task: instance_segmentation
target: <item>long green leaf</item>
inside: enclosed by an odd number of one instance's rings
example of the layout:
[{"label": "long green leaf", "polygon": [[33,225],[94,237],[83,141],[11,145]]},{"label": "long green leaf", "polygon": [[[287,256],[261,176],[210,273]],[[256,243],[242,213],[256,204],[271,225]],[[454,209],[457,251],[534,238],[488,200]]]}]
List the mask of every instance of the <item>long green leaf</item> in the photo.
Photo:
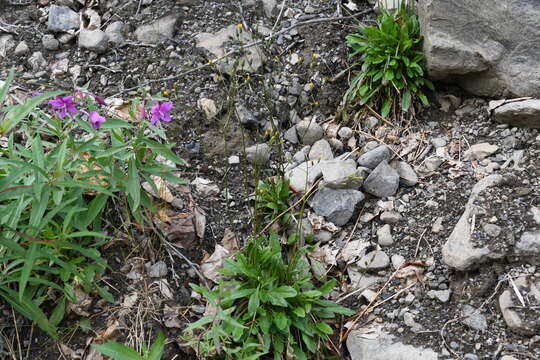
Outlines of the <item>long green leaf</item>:
[{"label": "long green leaf", "polygon": [[28,280],[32,271],[35,262],[38,257],[40,248],[38,242],[32,242],[28,251],[25,257],[25,262],[21,272],[19,283],[19,301],[23,302],[22,301]]},{"label": "long green leaf", "polygon": [[103,345],[99,345],[93,344],[94,348],[99,351],[99,352],[112,358],[115,360],[146,360],[134,350],[122,344],[113,341],[109,341]]}]

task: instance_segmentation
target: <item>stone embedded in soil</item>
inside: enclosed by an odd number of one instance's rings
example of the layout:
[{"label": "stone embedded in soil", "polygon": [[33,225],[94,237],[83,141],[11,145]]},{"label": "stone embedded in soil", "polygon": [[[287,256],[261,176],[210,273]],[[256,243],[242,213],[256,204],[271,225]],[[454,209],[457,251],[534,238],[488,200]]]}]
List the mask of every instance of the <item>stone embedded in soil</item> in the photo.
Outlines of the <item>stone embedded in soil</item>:
[{"label": "stone embedded in soil", "polygon": [[250,110],[245,106],[239,103],[237,103],[235,107],[238,118],[241,124],[245,127],[249,129],[255,130],[260,127],[264,126],[266,121],[258,117],[255,113]]},{"label": "stone embedded in soil", "polygon": [[367,177],[367,172],[362,168],[357,169],[356,162],[351,159],[343,160],[333,159],[335,160],[323,161],[320,164],[325,185],[330,188],[340,189],[359,189],[361,186],[365,177]]},{"label": "stone embedded in soil", "polygon": [[312,187],[314,183],[322,174],[319,162],[313,161],[305,161],[291,170],[285,173],[285,177],[289,180],[291,188],[296,192],[304,192]]},{"label": "stone embedded in soil", "polygon": [[450,290],[430,290],[427,292],[427,296],[432,299],[436,299],[441,302],[444,303],[448,302],[450,298],[451,292]]},{"label": "stone embedded in soil", "polygon": [[475,201],[478,197],[480,193],[490,187],[496,186],[502,183],[504,179],[502,175],[489,175],[474,185],[463,213],[454,228],[451,234],[443,246],[442,250],[443,260],[446,265],[454,269],[461,271],[468,270],[479,265],[483,262],[490,258],[497,257],[501,257],[497,254],[494,254],[487,246],[481,247],[476,247],[472,241],[471,230],[472,218],[478,210]]},{"label": "stone embedded in soil", "polygon": [[493,118],[496,122],[508,124],[512,126],[521,126],[535,128],[540,128],[540,99],[531,99],[523,101],[511,102],[498,107],[493,112]]},{"label": "stone embedded in soil", "polygon": [[521,275],[513,280],[522,296],[527,295],[527,302],[525,306],[518,300],[515,294],[515,289],[512,285],[502,293],[499,298],[499,307],[502,313],[504,319],[507,325],[511,330],[524,335],[532,335],[537,334],[540,329],[540,281],[531,277],[525,275]]},{"label": "stone embedded in soil", "polygon": [[540,264],[540,230],[535,231],[524,232],[519,240],[515,246],[515,251],[517,255],[525,257],[530,257],[533,263],[537,263]]},{"label": "stone embedded in soil", "polygon": [[320,139],[313,144],[311,148],[308,156],[310,160],[329,160],[333,159],[334,156],[330,145],[325,139]]},{"label": "stone embedded in soil", "polygon": [[150,24],[141,25],[136,29],[135,34],[137,40],[143,43],[150,44],[157,44],[171,38],[175,35],[176,26],[179,19],[179,14],[173,14],[161,18],[157,20]]},{"label": "stone embedded in soil", "polygon": [[460,321],[465,325],[475,330],[480,331],[486,331],[488,326],[487,321],[485,316],[481,314],[479,310],[472,306],[465,304],[462,310],[464,318]]},{"label": "stone embedded in soil", "polygon": [[299,140],[300,139],[301,143],[307,145],[311,145],[323,137],[324,131],[322,127],[313,120],[302,120],[296,125],[296,129]]},{"label": "stone embedded in soil", "polygon": [[347,140],[353,136],[353,131],[351,128],[347,127],[341,127],[338,131],[338,135],[341,139],[346,140]]},{"label": "stone embedded in soil", "polygon": [[47,50],[52,51],[58,50],[59,46],[59,42],[53,35],[49,34],[45,34],[42,38],[42,43],[43,47]]},{"label": "stone embedded in soil", "polygon": [[370,271],[376,271],[385,269],[389,266],[390,262],[390,258],[388,256],[384,251],[380,250],[375,250],[363,256],[357,263],[357,264],[360,269],[364,269]]},{"label": "stone embedded in soil", "polygon": [[284,138],[288,141],[293,144],[298,144],[299,141],[296,129],[296,127],[294,126],[290,128],[284,133]]},{"label": "stone embedded in soil", "polygon": [[367,152],[360,156],[357,161],[360,166],[366,167],[371,169],[375,169],[382,161],[389,161],[391,157],[391,153],[389,148],[385,145],[380,145],[374,149]]},{"label": "stone embedded in soil", "polygon": [[52,5],[49,9],[49,13],[47,25],[47,30],[54,32],[62,32],[70,30],[74,30],[79,29],[80,25],[80,18],[78,14],[66,6],[62,6]]},{"label": "stone embedded in soil", "polygon": [[475,144],[471,146],[469,150],[466,151],[464,155],[466,159],[477,160],[481,160],[486,158],[498,151],[499,147],[495,145],[488,143],[478,143],[480,144]]},{"label": "stone embedded in soil", "polygon": [[245,149],[246,157],[249,162],[254,165],[259,166],[266,164],[269,160],[271,155],[271,147],[265,143],[256,144],[249,147]]},{"label": "stone embedded in soil", "polygon": [[395,167],[399,175],[400,180],[399,181],[401,185],[407,186],[412,187],[410,186],[415,186],[418,182],[418,176],[413,167],[407,163],[403,161],[398,161]]},{"label": "stone embedded in soil", "polygon": [[[227,27],[222,29],[215,33],[201,33],[195,36],[197,47],[202,48],[212,54],[216,59],[224,56],[228,50],[227,45],[233,43],[238,43],[247,44],[254,41],[252,34],[244,29],[240,29],[234,24]],[[254,73],[260,70],[266,58],[264,54],[258,46],[254,46],[246,49],[236,64],[236,59],[232,56],[219,60],[216,64],[220,71],[231,75],[237,70]],[[261,32],[270,31],[263,27],[258,27]]]},{"label": "stone embedded in soil", "polygon": [[402,218],[401,214],[395,211],[387,210],[389,211],[384,211],[380,216],[381,223],[382,222],[386,224],[394,224],[399,222]]},{"label": "stone embedded in soil", "polygon": [[8,56],[13,48],[15,47],[15,43],[13,35],[9,34],[5,34],[7,35],[0,35],[0,58],[3,58]]},{"label": "stone embedded in soil", "polygon": [[377,234],[378,244],[382,246],[389,246],[393,245],[394,241],[391,233],[391,229],[390,225],[386,224],[377,230]]},{"label": "stone embedded in soil", "polygon": [[108,38],[107,34],[103,31],[99,30],[81,30],[79,36],[78,43],[79,47],[84,48],[97,53],[102,53],[106,51],[108,47]]},{"label": "stone embedded in soil", "polygon": [[399,176],[396,170],[389,166],[386,161],[382,161],[371,173],[364,182],[363,187],[364,191],[378,197],[383,198],[395,195],[399,186]]},{"label": "stone embedded in soil", "polygon": [[166,263],[163,261],[159,261],[154,264],[150,266],[149,265],[147,269],[149,277],[156,278],[164,277],[167,275],[168,269]]},{"label": "stone embedded in soil", "polygon": [[[368,333],[364,330],[352,330],[347,339],[346,344],[352,360],[438,360],[438,354],[432,350],[410,345],[406,345],[398,341],[391,335],[378,331]],[[378,334],[375,337],[371,334]]]},{"label": "stone embedded in soil", "polygon": [[218,112],[217,107],[214,100],[206,98],[202,98],[197,101],[197,104],[199,107],[204,113],[207,119],[210,120],[214,119],[217,116]]},{"label": "stone embedded in soil", "polygon": [[397,270],[401,265],[405,263],[405,259],[402,255],[396,254],[395,254],[391,256],[391,261],[393,268]]},{"label": "stone embedded in soil", "polygon": [[353,215],[356,205],[364,199],[364,195],[360,191],[347,189],[335,189],[323,188],[318,191],[309,202],[310,205],[317,215],[326,217],[324,218],[338,226],[345,225]]},{"label": "stone embedded in soil", "polygon": [[30,50],[26,42],[25,41],[21,41],[16,47],[14,51],[14,54],[17,56],[23,55],[28,53]]},{"label": "stone embedded in soil", "polygon": [[115,44],[121,44],[125,42],[124,33],[125,25],[123,22],[119,21],[115,21],[108,25],[105,31],[109,39],[109,41]]},{"label": "stone embedded in soil", "polygon": [[30,66],[34,72],[36,72],[45,70],[48,64],[47,63],[41,52],[34,52],[28,59],[27,61]]}]

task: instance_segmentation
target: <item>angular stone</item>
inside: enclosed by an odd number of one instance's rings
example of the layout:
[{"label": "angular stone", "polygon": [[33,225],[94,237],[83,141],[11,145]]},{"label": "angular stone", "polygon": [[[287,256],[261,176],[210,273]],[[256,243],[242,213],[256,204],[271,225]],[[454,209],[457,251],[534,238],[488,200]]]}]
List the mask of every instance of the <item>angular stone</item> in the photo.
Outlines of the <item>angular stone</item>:
[{"label": "angular stone", "polygon": [[390,259],[387,254],[383,251],[379,250],[375,250],[365,255],[359,260],[357,264],[359,268],[371,271],[375,271],[382,270],[388,267],[390,263]]},{"label": "angular stone", "polygon": [[64,6],[51,5],[49,9],[49,13],[47,25],[47,30],[54,32],[62,32],[70,30],[74,30],[79,29],[80,25],[80,19],[79,15],[68,7]]},{"label": "angular stone", "polygon": [[523,275],[514,279],[517,288],[523,295],[527,293],[527,299],[528,305],[523,307],[515,294],[515,289],[511,286],[502,293],[499,298],[499,306],[506,324],[511,330],[524,335],[532,335],[537,334],[540,329],[540,282],[534,282],[532,277]]},{"label": "angular stone", "polygon": [[311,145],[323,137],[324,131],[322,127],[313,120],[302,120],[296,125],[296,129],[298,137],[303,144],[307,145]]},{"label": "angular stone", "polygon": [[[244,29],[240,29],[233,24],[215,33],[201,33],[194,37],[198,47],[202,48],[211,53],[217,59],[222,57],[227,53],[229,44],[248,44],[254,41],[252,34]],[[219,60],[216,64],[220,71],[229,74],[233,74],[236,66],[236,70],[254,73],[260,70],[266,58],[261,49],[257,45],[244,50],[243,54],[238,60],[233,56]],[[262,31],[265,31],[264,28],[258,28]]]},{"label": "angular stone", "polygon": [[500,98],[522,97],[527,96],[540,97],[540,44],[530,40],[540,38],[540,2],[536,0],[525,0],[509,2],[492,0],[487,8],[485,2],[474,0],[421,0],[417,7],[424,40],[423,44],[428,74],[436,80],[450,78],[468,91],[476,95]]},{"label": "angular stone", "polygon": [[319,163],[314,161],[305,161],[291,170],[285,173],[285,177],[289,180],[291,188],[296,192],[304,192],[312,187],[314,183],[322,174],[322,172]]},{"label": "angular stone", "polygon": [[352,360],[438,360],[438,354],[432,350],[410,345],[406,345],[398,341],[391,335],[375,331],[373,334],[380,334],[376,337],[370,336],[371,334],[364,334],[363,330],[352,330],[349,335],[346,342]]},{"label": "angular stone", "polygon": [[176,28],[177,23],[179,19],[179,14],[173,14],[161,18],[150,24],[142,25],[137,28],[135,32],[135,35],[138,41],[148,44],[156,44],[171,38],[174,36]]},{"label": "angular stone", "polygon": [[46,70],[47,64],[47,62],[43,56],[41,52],[35,52],[28,58],[27,62],[31,67],[34,72],[42,71]]},{"label": "angular stone", "polygon": [[320,139],[313,144],[311,148],[308,156],[310,160],[330,160],[334,158],[333,153],[329,143],[324,139]]},{"label": "angular stone", "polygon": [[16,47],[14,51],[14,54],[17,56],[23,55],[28,53],[30,49],[25,41],[21,41]]},{"label": "angular stone", "polygon": [[206,98],[202,98],[197,101],[199,108],[203,111],[205,115],[208,120],[211,120],[217,116],[218,112],[217,107],[214,101],[214,100]]},{"label": "angular stone", "polygon": [[163,261],[159,261],[154,264],[148,267],[148,275],[153,278],[157,278],[164,277],[167,275],[168,269],[166,263]]},{"label": "angular stone", "polygon": [[444,303],[448,302],[450,298],[451,292],[450,290],[431,290],[427,292],[427,296],[432,299],[436,299],[443,303]]},{"label": "angular stone", "polygon": [[535,231],[524,232],[521,237],[519,241],[515,244],[515,250],[516,254],[520,256],[529,257],[536,263],[540,263],[540,230]]},{"label": "angular stone", "polygon": [[246,155],[247,160],[254,165],[258,165],[258,166],[266,164],[269,161],[271,153],[271,147],[265,143],[256,144],[245,149]]},{"label": "angular stone", "polygon": [[382,222],[386,224],[393,224],[399,222],[402,218],[401,214],[395,211],[384,211],[380,216],[381,223]]},{"label": "angular stone", "polygon": [[338,226],[345,225],[353,215],[356,205],[365,198],[361,191],[345,189],[333,189],[325,188],[318,191],[312,198],[309,203],[317,215],[324,216],[329,221]]},{"label": "angular stone", "polygon": [[105,31],[109,39],[109,41],[115,44],[121,44],[125,42],[124,34],[125,24],[120,21],[116,21],[108,25]]},{"label": "angular stone", "polygon": [[293,144],[298,144],[299,140],[298,139],[296,128],[294,125],[293,127],[289,128],[284,134],[284,138],[288,141]]},{"label": "angular stone", "polygon": [[322,161],[320,164],[325,185],[330,188],[339,189],[359,189],[367,175],[367,171],[363,168],[357,168],[355,161],[351,159],[343,160],[336,160]]},{"label": "angular stone", "polygon": [[49,34],[45,34],[42,38],[42,44],[45,49],[50,51],[54,51],[58,49],[59,47],[59,42],[53,35]]},{"label": "angular stone", "polygon": [[376,168],[382,161],[389,161],[391,157],[391,153],[389,148],[385,145],[381,145],[369,151],[360,156],[357,161],[360,166],[366,167],[372,169]]},{"label": "angular stone", "polygon": [[401,185],[407,186],[412,187],[410,186],[415,186],[418,182],[418,176],[412,166],[407,163],[403,161],[399,161],[396,165],[396,169],[399,175],[400,180],[399,181]]},{"label": "angular stone", "polygon": [[396,170],[389,166],[386,161],[382,161],[371,173],[364,182],[363,189],[367,192],[375,196],[383,198],[395,195],[399,186],[399,176]]},{"label": "angular stone", "polygon": [[461,321],[462,323],[471,328],[478,331],[486,331],[488,325],[485,316],[481,314],[479,310],[472,306],[468,305],[464,305],[462,310],[464,318]]},{"label": "angular stone", "polygon": [[493,154],[498,151],[499,147],[495,145],[487,143],[479,143],[471,146],[470,149],[465,152],[465,157],[469,159],[481,160]]},{"label": "angular stone", "polygon": [[540,128],[540,99],[532,99],[528,100],[511,102],[498,107],[493,112],[493,118],[496,122],[509,124],[511,126],[521,126],[535,128]]},{"label": "angular stone", "polygon": [[377,230],[378,245],[383,246],[390,246],[394,244],[393,238],[391,233],[391,229],[390,225],[386,224]]},{"label": "angular stone", "polygon": [[107,34],[103,31],[99,30],[81,30],[78,41],[79,47],[84,48],[97,53],[102,53],[106,51],[108,47],[108,38]]}]

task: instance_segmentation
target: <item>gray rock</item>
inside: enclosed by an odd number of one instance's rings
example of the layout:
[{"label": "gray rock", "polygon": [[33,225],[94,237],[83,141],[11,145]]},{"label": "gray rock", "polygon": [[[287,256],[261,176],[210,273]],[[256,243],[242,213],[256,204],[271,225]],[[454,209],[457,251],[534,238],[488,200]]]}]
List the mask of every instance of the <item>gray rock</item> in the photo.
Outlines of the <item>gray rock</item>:
[{"label": "gray rock", "polygon": [[338,131],[338,135],[341,139],[346,140],[347,140],[353,136],[353,131],[351,128],[347,127],[341,127]]},{"label": "gray rock", "polygon": [[312,187],[314,183],[322,174],[322,172],[319,163],[314,161],[305,161],[291,170],[285,173],[285,177],[289,180],[291,188],[296,192],[304,192]]},{"label": "gray rock", "polygon": [[[252,43],[254,39],[251,33],[243,29],[239,29],[233,24],[214,33],[200,33],[195,38],[198,47],[204,49],[210,53],[216,58],[220,58],[224,56],[228,50],[228,45],[237,43],[246,44]],[[246,49],[238,60],[238,64],[236,64],[237,58],[230,56],[219,61],[216,65],[220,71],[231,75],[236,70],[254,73],[260,70],[266,58],[261,49],[257,45]],[[260,31],[264,32],[269,29],[259,27]]]},{"label": "gray rock", "polygon": [[377,337],[370,336],[361,330],[352,330],[349,335],[346,342],[347,348],[353,360],[438,360],[438,354],[432,350],[419,347],[415,347],[411,345],[406,345],[400,342],[396,341],[394,337],[388,334],[382,333]]},{"label": "gray rock", "polygon": [[387,254],[383,251],[379,250],[375,250],[365,255],[359,260],[357,264],[359,268],[366,270],[375,271],[382,270],[388,267],[390,263],[390,259]]},{"label": "gray rock", "polygon": [[124,33],[125,25],[123,22],[119,21],[115,21],[108,25],[105,31],[108,37],[110,42],[116,44],[122,44],[125,42]]},{"label": "gray rock", "polygon": [[437,170],[443,162],[443,161],[444,160],[437,156],[429,156],[424,162],[424,166],[426,170],[431,172]]},{"label": "gray rock", "polygon": [[271,147],[265,143],[256,144],[245,149],[247,159],[251,164],[260,166],[265,164],[269,161],[271,153]]},{"label": "gray rock", "polygon": [[42,38],[42,43],[43,47],[47,50],[52,51],[58,50],[59,46],[59,42],[53,35],[49,34],[45,34]]},{"label": "gray rock", "polygon": [[479,357],[477,355],[470,353],[468,353],[464,355],[463,360],[479,360]]},{"label": "gray rock", "polygon": [[293,156],[293,160],[298,163],[300,163],[308,160],[308,155],[311,148],[311,146],[304,146],[301,150],[297,151]]},{"label": "gray rock", "polygon": [[469,150],[464,153],[465,158],[477,160],[481,160],[493,154],[499,150],[498,146],[487,143],[478,143],[480,144],[475,144],[471,146]]},{"label": "gray rock", "polygon": [[294,126],[290,128],[284,133],[284,138],[288,141],[293,144],[298,144],[299,141],[296,129],[296,127]]},{"label": "gray rock", "polygon": [[340,153],[343,151],[344,145],[342,141],[338,139],[334,138],[329,138],[328,141],[333,151]]},{"label": "gray rock", "polygon": [[530,210],[531,216],[532,214],[533,219],[537,225],[540,225],[540,208],[532,206]]},{"label": "gray rock", "polygon": [[401,265],[405,263],[405,259],[402,255],[396,254],[395,254],[391,256],[391,261],[393,268],[397,270]]},{"label": "gray rock", "polygon": [[239,156],[235,155],[231,155],[228,159],[228,163],[231,165],[235,165],[240,163],[240,159]]},{"label": "gray rock", "polygon": [[135,32],[135,35],[138,41],[148,44],[156,44],[164,41],[173,37],[175,33],[177,23],[179,19],[179,14],[173,14],[161,18],[157,20],[150,24],[142,25],[137,28]]},{"label": "gray rock", "polygon": [[347,265],[347,273],[351,282],[351,289],[365,289],[374,287],[380,283],[384,283],[385,279],[382,277],[372,275],[367,273],[354,264]]},{"label": "gray rock", "polygon": [[399,176],[396,170],[389,166],[386,161],[382,161],[371,173],[364,182],[363,189],[367,192],[375,196],[382,198],[395,195],[398,189],[399,183]]},{"label": "gray rock", "polygon": [[270,18],[274,15],[277,15],[278,8],[277,4],[277,0],[242,0],[245,4],[246,5],[251,6],[255,6],[255,7],[264,11],[264,15]]},{"label": "gray rock", "polygon": [[418,176],[412,166],[407,163],[403,161],[399,161],[398,163],[397,161],[396,169],[399,175],[400,179],[400,184],[404,185],[405,186],[415,186],[418,182]]},{"label": "gray rock", "polygon": [[315,242],[327,243],[327,242],[331,241],[333,235],[331,232],[324,230],[320,230],[314,233],[314,238]]},{"label": "gray rock", "polygon": [[[540,96],[540,44],[530,42],[540,37],[540,2],[536,0],[525,0],[514,2],[493,1],[488,8],[485,2],[474,0],[425,0],[419,2],[417,9],[424,39],[423,45],[428,74],[436,80],[450,78],[473,94],[497,98],[508,97]],[[446,19],[455,20],[450,22]]]},{"label": "gray rock", "polygon": [[153,278],[157,278],[164,277],[166,276],[168,271],[166,263],[163,261],[159,261],[149,267],[148,270],[148,275]]},{"label": "gray rock", "polygon": [[469,327],[478,331],[486,331],[488,325],[485,316],[481,314],[479,310],[472,306],[468,305],[464,305],[462,310],[464,318],[460,321],[465,325]]},{"label": "gray rock", "polygon": [[248,109],[243,105],[238,102],[235,107],[236,109],[236,113],[241,124],[247,128],[252,129],[256,129],[264,126],[264,121],[261,121],[253,112]]},{"label": "gray rock", "polygon": [[402,215],[395,211],[385,211],[380,215],[380,219],[383,223],[388,224],[394,224],[402,220]]},{"label": "gray rock", "polygon": [[307,145],[311,145],[323,137],[324,131],[322,127],[313,120],[301,120],[296,126],[296,130],[301,143]]},{"label": "gray rock", "polygon": [[15,42],[13,36],[14,35],[8,34],[4,35],[0,35],[0,58],[4,58],[10,55],[10,54],[12,50],[15,46]]},{"label": "gray rock", "polygon": [[34,72],[42,71],[45,70],[48,64],[47,63],[41,52],[35,52],[28,58],[27,62],[31,67]]},{"label": "gray rock", "polygon": [[313,144],[311,148],[308,156],[310,160],[330,160],[334,158],[333,153],[330,144],[324,139],[320,139]]},{"label": "gray rock", "polygon": [[[524,335],[532,335],[537,334],[540,329],[540,314],[537,308],[536,312],[528,306],[524,308],[514,294],[514,290],[511,286],[499,296],[499,306],[506,324],[511,330]],[[522,275],[514,279],[517,289],[520,289],[522,296],[527,293],[528,303],[537,306],[540,304],[540,282],[534,282],[532,277]]]},{"label": "gray rock", "polygon": [[447,143],[447,141],[443,138],[435,138],[431,140],[432,144],[435,148],[444,147]]},{"label": "gray rock", "polygon": [[366,167],[372,169],[376,168],[382,161],[389,161],[391,157],[391,153],[389,148],[385,145],[381,145],[369,151],[360,156],[357,161],[360,166]]},{"label": "gray rock", "polygon": [[540,128],[540,99],[532,99],[528,100],[511,102],[498,107],[493,111],[493,118],[496,122],[508,124],[512,126],[522,126],[536,128]]},{"label": "gray rock", "polygon": [[23,55],[28,53],[30,50],[26,42],[25,41],[21,41],[16,47],[14,51],[14,54],[17,56]]},{"label": "gray rock", "polygon": [[377,230],[378,245],[383,246],[390,246],[394,244],[393,238],[391,233],[391,229],[390,225],[386,224]]},{"label": "gray rock", "polygon": [[309,202],[310,205],[317,215],[324,216],[329,221],[338,226],[345,225],[353,215],[356,205],[364,199],[364,195],[360,191],[347,189],[333,189],[325,188],[318,191]]},{"label": "gray rock", "polygon": [[494,224],[486,223],[482,225],[482,227],[485,233],[492,237],[496,238],[497,237],[501,234],[502,230],[502,228],[501,227]]},{"label": "gray rock", "polygon": [[70,30],[74,30],[79,29],[80,25],[80,19],[79,15],[68,7],[64,6],[51,5],[49,9],[49,13],[47,25],[47,30],[54,32],[62,32]]},{"label": "gray rock", "polygon": [[450,290],[431,290],[427,292],[427,296],[432,299],[436,299],[443,303],[444,303],[448,302],[450,298],[451,292]]},{"label": "gray rock", "polygon": [[200,98],[197,102],[198,107],[203,111],[207,120],[211,120],[215,118],[218,114],[218,110],[215,101],[211,99],[207,98]]},{"label": "gray rock", "polygon": [[82,30],[79,35],[78,43],[79,47],[84,48],[97,53],[102,53],[106,51],[108,47],[108,38],[107,34],[103,31],[99,30]]},{"label": "gray rock", "polygon": [[515,244],[515,251],[517,255],[536,258],[536,261],[540,261],[540,230],[535,231],[524,232],[521,237],[519,241]]},{"label": "gray rock", "polygon": [[362,168],[357,169],[356,163],[353,159],[343,160],[336,160],[323,161],[320,164],[324,181],[326,186],[330,188],[341,189],[359,189],[367,175],[366,171]]},{"label": "gray rock", "polygon": [[474,203],[481,192],[490,187],[500,185],[504,179],[501,175],[489,175],[474,185],[463,213],[459,219],[448,239],[443,246],[442,250],[443,260],[445,264],[454,269],[461,271],[468,270],[495,256],[488,247],[479,248],[474,245],[471,239],[471,220],[477,210],[477,206]]},{"label": "gray rock", "polygon": [[376,117],[372,116],[369,116],[364,122],[366,128],[368,129],[372,129],[378,125],[379,121]]}]

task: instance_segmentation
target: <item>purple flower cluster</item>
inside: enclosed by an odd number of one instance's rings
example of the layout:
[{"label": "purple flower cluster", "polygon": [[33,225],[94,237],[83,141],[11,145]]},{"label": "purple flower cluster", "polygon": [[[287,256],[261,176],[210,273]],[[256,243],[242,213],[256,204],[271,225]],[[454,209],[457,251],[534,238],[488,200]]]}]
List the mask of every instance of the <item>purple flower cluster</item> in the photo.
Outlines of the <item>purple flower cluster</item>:
[{"label": "purple flower cluster", "polygon": [[[64,119],[66,115],[73,116],[81,112],[75,106],[74,96],[64,96],[66,97],[57,96],[55,99],[48,102],[52,109],[60,119]],[[172,120],[171,113],[173,106],[173,102],[154,102],[154,106],[150,109],[151,115],[150,125],[156,125],[161,121],[169,122]],[[99,129],[106,119],[97,112],[90,112],[88,115],[89,121],[94,129]],[[89,95],[93,97],[95,101],[102,105],[106,105],[104,99],[96,95],[78,90],[75,92],[75,99],[84,99],[85,96]],[[141,120],[145,119],[146,115],[145,107],[143,102],[140,107]],[[40,94],[38,93],[33,94],[34,97]]]}]

